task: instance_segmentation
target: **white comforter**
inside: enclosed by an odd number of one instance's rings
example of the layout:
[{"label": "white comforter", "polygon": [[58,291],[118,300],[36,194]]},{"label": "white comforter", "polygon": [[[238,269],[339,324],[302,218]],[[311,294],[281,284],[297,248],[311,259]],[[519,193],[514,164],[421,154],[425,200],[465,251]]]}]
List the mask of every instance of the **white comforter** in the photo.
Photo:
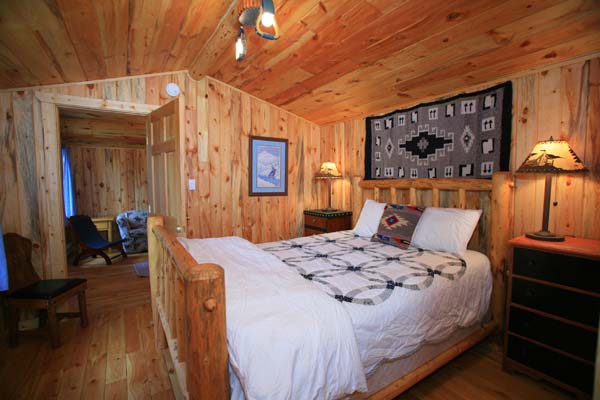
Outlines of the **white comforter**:
[{"label": "white comforter", "polygon": [[[492,279],[489,260],[485,255],[474,251],[467,251],[464,257],[466,264],[464,275],[449,279],[441,277],[432,278],[430,286],[417,290],[395,288],[387,300],[375,305],[366,305],[349,302],[341,302],[350,316],[358,344],[365,373],[369,376],[382,362],[410,355],[426,344],[439,342],[449,337],[457,328],[470,326],[483,320],[488,309],[492,287]],[[259,247],[272,252],[283,260],[287,260],[292,266],[284,266],[288,269],[296,270],[293,266],[304,272],[322,276],[317,271],[325,271],[330,276],[331,263],[314,254],[327,254],[335,264],[371,267],[381,264],[388,257],[399,257],[401,261],[387,262],[379,270],[392,280],[397,276],[410,275],[415,272],[419,275],[403,281],[405,284],[423,282],[423,267],[439,269],[440,257],[452,255],[433,251],[408,261],[411,252],[393,246],[371,242],[369,238],[355,236],[350,230],[326,234],[299,238],[287,241],[260,244]],[[331,277],[344,295],[356,285],[351,274]],[[452,272],[457,267],[449,267],[443,272]],[[345,268],[333,268],[343,272]],[[313,282],[316,287],[324,287]]]},{"label": "white comforter", "polygon": [[236,237],[210,239],[178,239],[198,263],[211,262],[221,265],[225,271],[227,339],[231,366],[235,373],[232,377],[233,398],[242,397],[241,388],[246,399],[335,399],[357,391],[366,391],[366,380],[351,320],[347,312],[341,304],[333,300],[274,256],[260,249],[246,240]]}]

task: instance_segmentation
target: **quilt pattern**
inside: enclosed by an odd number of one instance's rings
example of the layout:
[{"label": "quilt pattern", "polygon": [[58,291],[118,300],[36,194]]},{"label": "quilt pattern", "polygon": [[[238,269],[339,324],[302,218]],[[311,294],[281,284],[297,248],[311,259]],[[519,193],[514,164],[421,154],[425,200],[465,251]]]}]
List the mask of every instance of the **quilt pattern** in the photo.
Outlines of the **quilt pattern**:
[{"label": "quilt pattern", "polygon": [[512,84],[508,82],[479,92],[463,94],[449,99],[418,105],[408,109],[398,110],[383,116],[371,117],[366,119],[365,179],[429,178],[490,178],[495,171],[508,170],[510,147],[512,116]]},{"label": "quilt pattern", "polygon": [[339,301],[368,305],[380,304],[390,297],[395,290],[410,290],[415,291],[424,290],[431,286],[435,280],[443,280],[454,281],[460,279],[466,272],[466,262],[456,255],[414,248],[404,250],[393,246],[372,241],[368,238],[357,236],[350,230],[257,245],[262,249],[276,256],[290,267],[295,269],[300,275],[316,284],[326,293]]}]

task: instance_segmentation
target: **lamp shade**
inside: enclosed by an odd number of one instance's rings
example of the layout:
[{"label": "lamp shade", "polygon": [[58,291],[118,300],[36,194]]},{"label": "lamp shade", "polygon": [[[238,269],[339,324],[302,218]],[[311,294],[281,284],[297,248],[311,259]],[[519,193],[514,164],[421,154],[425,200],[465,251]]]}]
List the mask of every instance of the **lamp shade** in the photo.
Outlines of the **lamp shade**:
[{"label": "lamp shade", "polygon": [[551,136],[550,140],[541,141],[536,144],[527,158],[516,172],[543,173],[568,173],[585,172],[587,170],[580,159],[565,140],[553,140]]},{"label": "lamp shade", "polygon": [[342,177],[342,175],[339,171],[335,163],[333,162],[323,162],[318,173],[316,175],[316,179],[338,179]]}]

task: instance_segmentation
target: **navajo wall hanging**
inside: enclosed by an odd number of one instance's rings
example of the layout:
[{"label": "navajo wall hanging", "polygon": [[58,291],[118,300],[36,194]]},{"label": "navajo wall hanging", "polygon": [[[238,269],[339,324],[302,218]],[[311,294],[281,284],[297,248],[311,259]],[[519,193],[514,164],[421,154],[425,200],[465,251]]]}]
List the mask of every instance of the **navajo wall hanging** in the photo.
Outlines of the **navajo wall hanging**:
[{"label": "navajo wall hanging", "polygon": [[366,118],[365,179],[432,178],[491,178],[493,172],[509,169],[510,146],[512,117],[512,85],[510,81],[482,91],[464,94],[434,102],[421,104],[408,109],[394,111],[386,115]]}]

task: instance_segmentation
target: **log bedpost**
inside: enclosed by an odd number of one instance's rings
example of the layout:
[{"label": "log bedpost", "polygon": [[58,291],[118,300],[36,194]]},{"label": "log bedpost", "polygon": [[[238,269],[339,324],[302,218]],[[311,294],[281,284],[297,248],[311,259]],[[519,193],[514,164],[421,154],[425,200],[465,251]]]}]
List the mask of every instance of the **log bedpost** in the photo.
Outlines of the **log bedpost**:
[{"label": "log bedpost", "polygon": [[150,216],[148,222],[149,255],[152,308],[155,327],[156,343],[158,348],[168,347],[181,390],[186,399],[201,400],[228,399],[230,394],[226,329],[224,270],[216,264],[198,264],[179,242],[176,236],[168,232],[164,225],[164,218],[159,216]]}]

